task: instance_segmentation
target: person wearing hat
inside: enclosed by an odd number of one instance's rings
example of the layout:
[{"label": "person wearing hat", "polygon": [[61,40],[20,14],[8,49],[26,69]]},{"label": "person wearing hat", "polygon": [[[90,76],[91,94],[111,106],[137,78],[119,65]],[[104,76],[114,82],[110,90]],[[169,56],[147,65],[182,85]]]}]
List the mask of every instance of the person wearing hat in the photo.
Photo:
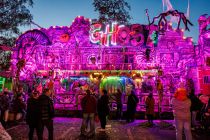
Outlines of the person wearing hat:
[{"label": "person wearing hat", "polygon": [[186,140],[192,140],[191,125],[191,115],[190,111],[191,103],[190,99],[187,96],[187,91],[185,87],[183,82],[181,82],[175,93],[173,98],[172,99],[172,107],[175,121],[176,133],[176,139],[178,140],[182,140],[182,135],[183,129],[184,127],[184,131],[186,138]]},{"label": "person wearing hat", "polygon": [[38,126],[39,120],[38,116],[39,112],[38,99],[39,95],[37,91],[33,91],[30,98],[27,101],[27,106],[26,117],[26,121],[29,127],[29,135],[28,133],[29,140],[32,140],[33,138],[34,129],[36,129],[37,135],[39,138],[39,128]]}]

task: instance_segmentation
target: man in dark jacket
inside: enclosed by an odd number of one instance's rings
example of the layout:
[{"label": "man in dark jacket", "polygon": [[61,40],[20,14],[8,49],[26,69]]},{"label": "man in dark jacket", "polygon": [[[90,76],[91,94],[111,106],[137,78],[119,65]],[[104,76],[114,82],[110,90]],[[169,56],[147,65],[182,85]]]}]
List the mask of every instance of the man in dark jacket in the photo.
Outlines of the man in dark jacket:
[{"label": "man in dark jacket", "polygon": [[105,90],[101,91],[103,92],[103,96],[102,94],[101,98],[99,98],[97,106],[98,115],[101,123],[101,128],[104,129],[105,129],[106,123],[106,117],[109,113],[109,105],[108,107],[109,102],[109,98],[107,94],[107,91]]},{"label": "man in dark jacket", "polygon": [[50,94],[51,94],[49,89],[44,89],[43,94],[39,96],[38,100],[39,108],[39,112],[40,110],[39,114],[40,120],[39,124],[40,132],[40,140],[42,140],[43,136],[44,127],[45,125],[48,130],[48,138],[49,140],[53,140],[53,125],[54,109],[53,102],[51,98],[50,99]]},{"label": "man in dark jacket", "polygon": [[[90,90],[88,90],[86,91],[87,95],[86,96],[82,98],[81,103],[82,108],[83,112],[83,119],[81,129],[81,135],[88,136],[90,137],[95,135],[95,121],[94,117],[95,119],[96,109],[96,101],[95,97],[90,94]],[[89,133],[86,132],[86,128],[88,127],[88,123],[90,123],[90,129]]]},{"label": "man in dark jacket", "polygon": [[134,120],[134,118],[136,110],[137,104],[139,101],[138,97],[136,96],[134,91],[132,90],[130,95],[128,96],[127,107],[127,117],[126,122],[131,122],[129,121],[133,122]]},{"label": "man in dark jacket", "polygon": [[33,138],[34,129],[36,129],[37,135],[40,140],[39,128],[38,126],[39,120],[39,116],[38,118],[39,112],[39,107],[38,96],[39,98],[38,92],[34,92],[36,91],[32,92],[31,97],[28,99],[27,104],[26,120],[26,121],[29,126],[29,132],[28,137],[29,135],[29,140],[32,140]]},{"label": "man in dark jacket", "polygon": [[197,125],[196,120],[197,113],[200,109],[201,111],[202,105],[199,99],[197,99],[199,98],[195,96],[194,92],[191,92],[189,95],[189,97],[191,101],[191,109],[190,107],[191,115],[191,121],[192,127],[195,127]]}]

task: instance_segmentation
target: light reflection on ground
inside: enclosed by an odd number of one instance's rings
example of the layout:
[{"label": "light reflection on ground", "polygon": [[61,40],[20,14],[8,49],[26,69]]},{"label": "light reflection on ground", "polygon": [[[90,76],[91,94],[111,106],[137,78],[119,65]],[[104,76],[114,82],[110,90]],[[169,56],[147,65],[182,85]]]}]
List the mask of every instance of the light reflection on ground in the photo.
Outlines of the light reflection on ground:
[{"label": "light reflection on ground", "polygon": [[[99,129],[99,124],[96,124],[96,137],[90,139],[103,140],[170,140],[175,140],[175,131],[173,125],[173,121],[164,121],[156,120],[155,122],[155,126],[151,127],[147,127],[145,120],[137,120],[133,123],[128,123],[130,124],[125,123],[125,121],[108,121],[108,127],[105,132],[100,132]],[[81,137],[79,136],[80,132],[81,119],[75,118],[55,118],[54,121],[54,136],[55,140],[84,140],[88,138]],[[14,140],[26,140],[27,138],[28,128],[26,124],[22,124],[11,128],[7,130]],[[193,134],[195,140],[202,139],[202,140],[209,139],[209,137],[202,135]],[[47,139],[47,131],[45,130],[44,134],[44,138]],[[37,139],[36,137],[35,140]]]}]

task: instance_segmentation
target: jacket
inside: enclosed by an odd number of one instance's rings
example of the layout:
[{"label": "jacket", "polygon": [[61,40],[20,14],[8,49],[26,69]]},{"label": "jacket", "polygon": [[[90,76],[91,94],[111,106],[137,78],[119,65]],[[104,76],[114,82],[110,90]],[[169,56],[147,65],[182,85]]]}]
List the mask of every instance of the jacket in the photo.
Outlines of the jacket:
[{"label": "jacket", "polygon": [[99,99],[97,105],[97,110],[99,115],[106,115],[104,116],[108,115],[110,110],[109,109],[109,99],[108,95],[102,95]]},{"label": "jacket", "polygon": [[115,96],[116,96],[116,103],[121,105],[122,103],[122,93],[121,92],[117,92]]},{"label": "jacket", "polygon": [[179,100],[175,98],[173,98],[172,101],[172,106],[173,112],[175,119],[190,119],[191,117],[190,109],[191,105],[191,103],[190,99],[183,100]]},{"label": "jacket", "polygon": [[146,114],[150,114],[153,115],[154,113],[154,107],[155,101],[153,97],[152,98],[148,97],[147,98],[145,102],[146,106]]},{"label": "jacket", "polygon": [[191,103],[191,111],[197,111],[201,110],[202,106],[202,104],[200,100],[198,99],[199,98],[194,95],[195,94],[190,94],[189,99],[190,97]]},{"label": "jacket", "polygon": [[128,97],[127,106],[128,109],[136,109],[137,104],[139,101],[138,97],[134,94],[130,94]]},{"label": "jacket", "polygon": [[81,104],[83,112],[84,113],[96,113],[96,98],[94,96],[90,95],[86,95],[86,96],[82,98]]},{"label": "jacket", "polygon": [[26,108],[26,105],[24,101],[20,99],[16,98],[17,99],[13,100],[13,109],[14,113],[21,113],[25,112]]},{"label": "jacket", "polygon": [[39,116],[41,120],[49,120],[53,118],[54,116],[54,108],[52,99],[46,95],[42,94],[43,95],[39,96],[38,100],[39,108]]},{"label": "jacket", "polygon": [[39,103],[38,99],[32,98],[32,97],[28,99],[27,102],[27,107],[26,118],[26,122],[29,124],[37,124],[39,120]]},{"label": "jacket", "polygon": [[4,110],[4,111],[9,109],[10,101],[9,96],[4,94],[0,96],[0,110]]}]

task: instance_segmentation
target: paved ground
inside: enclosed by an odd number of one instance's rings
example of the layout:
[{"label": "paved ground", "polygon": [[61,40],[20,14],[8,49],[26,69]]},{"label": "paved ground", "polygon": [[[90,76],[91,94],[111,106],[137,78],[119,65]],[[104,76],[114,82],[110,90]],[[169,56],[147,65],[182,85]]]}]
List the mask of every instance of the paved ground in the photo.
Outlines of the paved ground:
[{"label": "paved ground", "polygon": [[[84,140],[88,139],[99,140],[175,140],[175,131],[171,121],[155,121],[155,126],[151,127],[147,127],[145,121],[143,120],[137,120],[133,123],[126,124],[124,121],[109,121],[108,124],[109,127],[106,130],[106,132],[103,132],[99,131],[99,124],[97,124],[96,132],[96,136],[92,138],[86,138],[79,136],[80,132],[81,119],[73,118],[55,118],[54,123],[54,136],[55,140]],[[27,140],[27,137],[28,129],[27,125],[23,123],[11,128],[7,129],[8,133],[11,135],[14,140]],[[196,133],[194,131],[193,136],[195,140],[209,140],[210,138],[207,134],[208,133],[200,133],[202,132]],[[47,139],[47,132],[45,129],[44,135],[44,139]]]}]

